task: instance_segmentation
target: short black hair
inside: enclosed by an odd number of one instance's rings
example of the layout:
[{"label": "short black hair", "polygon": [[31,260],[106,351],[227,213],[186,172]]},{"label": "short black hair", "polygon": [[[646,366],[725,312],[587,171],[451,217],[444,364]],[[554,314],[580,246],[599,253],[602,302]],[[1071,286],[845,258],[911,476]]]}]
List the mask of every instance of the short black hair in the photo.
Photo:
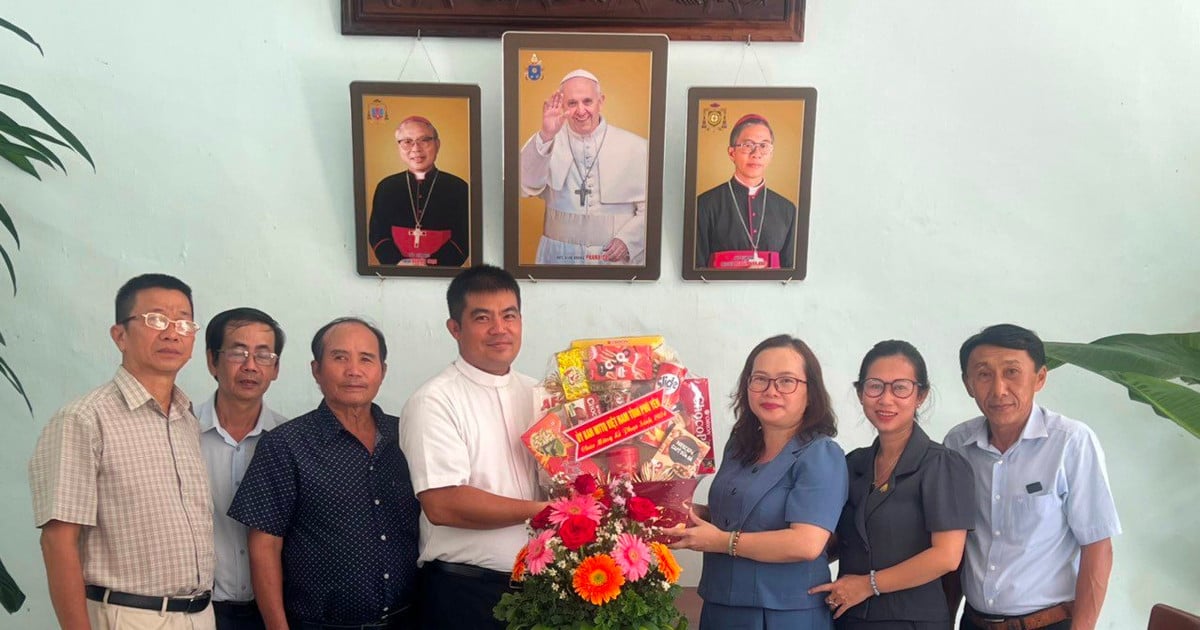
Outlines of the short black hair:
[{"label": "short black hair", "polygon": [[170,275],[155,273],[148,273],[132,278],[122,285],[116,294],[115,303],[115,323],[119,325],[134,315],[132,312],[138,293],[144,290],[158,288],[179,291],[187,297],[194,318],[195,312],[191,289],[186,283]]},{"label": "short black hair", "polygon": [[274,349],[275,354],[282,354],[285,340],[284,332],[278,322],[268,314],[258,309],[247,307],[241,307],[224,311],[213,317],[206,327],[205,336],[207,351],[215,355],[222,348],[226,333],[226,329],[231,327],[236,328],[253,323],[260,323],[268,326],[272,329],[275,338]]},{"label": "short black hair", "polygon": [[857,392],[861,397],[863,390],[863,383],[871,366],[875,361],[886,357],[899,356],[903,357],[913,366],[919,392],[927,391],[930,387],[926,363],[919,351],[909,342],[902,340],[885,340],[877,343],[863,357],[858,374],[858,378],[853,384]]},{"label": "short black hair", "polygon": [[451,282],[447,292],[447,304],[450,318],[461,324],[462,314],[466,307],[467,295],[473,293],[494,293],[508,291],[513,293],[516,297],[518,309],[521,305],[520,288],[515,278],[507,271],[501,268],[486,264],[481,264],[470,267],[458,274]]},{"label": "short black hair", "polygon": [[962,345],[959,352],[960,369],[965,379],[967,372],[967,365],[971,352],[979,346],[986,345],[1025,351],[1033,361],[1035,369],[1040,369],[1046,364],[1044,343],[1033,330],[1006,323],[989,326],[966,340]]},{"label": "short black hair", "polygon": [[335,326],[346,323],[356,323],[365,327],[375,335],[378,343],[381,362],[386,362],[387,356],[387,347],[385,338],[382,332],[373,324],[360,317],[348,316],[334,319],[317,330],[311,342],[311,348],[314,361],[320,362],[324,352],[326,333]]}]

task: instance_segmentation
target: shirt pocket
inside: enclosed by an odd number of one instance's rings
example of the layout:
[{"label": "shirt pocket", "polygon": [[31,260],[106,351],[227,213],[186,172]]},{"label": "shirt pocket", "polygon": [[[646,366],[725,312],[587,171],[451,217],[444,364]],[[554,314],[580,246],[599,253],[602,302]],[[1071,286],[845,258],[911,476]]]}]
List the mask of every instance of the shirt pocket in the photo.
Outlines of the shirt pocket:
[{"label": "shirt pocket", "polygon": [[1065,524],[1065,517],[1062,498],[1050,490],[1036,494],[1022,494],[1010,499],[1006,526],[1008,531],[1001,534],[1031,546],[1038,541],[1061,531]]}]

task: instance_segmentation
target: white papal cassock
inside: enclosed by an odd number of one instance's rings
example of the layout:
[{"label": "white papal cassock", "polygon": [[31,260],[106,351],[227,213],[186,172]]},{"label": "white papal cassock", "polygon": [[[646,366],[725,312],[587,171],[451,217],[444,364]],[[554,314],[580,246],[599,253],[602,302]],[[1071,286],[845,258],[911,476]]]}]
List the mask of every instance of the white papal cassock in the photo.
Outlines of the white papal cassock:
[{"label": "white papal cassock", "polygon": [[[564,125],[551,142],[544,142],[537,132],[522,147],[520,158],[522,196],[543,198],[546,207],[543,230],[536,257],[536,264],[645,264],[648,163],[648,144],[645,138],[612,125],[602,118],[600,123],[590,135],[582,136]],[[614,237],[623,241],[629,250],[630,260],[612,263],[601,260],[601,253]]]}]

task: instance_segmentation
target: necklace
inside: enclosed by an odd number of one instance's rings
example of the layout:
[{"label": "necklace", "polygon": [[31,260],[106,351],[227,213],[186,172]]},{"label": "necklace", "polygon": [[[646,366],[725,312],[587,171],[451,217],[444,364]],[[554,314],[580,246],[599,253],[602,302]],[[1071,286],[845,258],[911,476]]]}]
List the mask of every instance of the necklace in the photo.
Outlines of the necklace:
[{"label": "necklace", "polygon": [[577,172],[581,172],[581,180],[579,189],[572,191],[579,196],[579,202],[581,209],[585,206],[587,197],[592,193],[591,189],[586,186],[587,180],[592,171],[598,163],[599,153],[603,146],[607,133],[607,125],[606,125],[596,150],[596,156],[584,172],[580,169],[579,162],[571,138],[570,132],[567,133],[568,147],[572,156],[572,162]]},{"label": "necklace", "polygon": [[417,195],[414,195],[411,184],[413,179],[406,176],[406,183],[411,204],[415,227],[418,239],[421,233],[422,223],[427,208],[431,199],[433,190],[440,172],[439,170],[434,176],[424,202],[418,209],[419,191],[419,182],[418,187]]},{"label": "necklace", "polygon": [[874,487],[880,492],[887,492],[889,488],[888,481],[894,469],[898,462],[899,456],[897,456],[884,468],[885,472],[882,476],[878,473],[880,468],[878,459],[875,460],[873,469],[874,477]]},{"label": "necklace", "polygon": [[[758,255],[759,243],[761,240],[763,226],[765,221],[766,207],[764,194],[759,225],[756,236],[752,236],[750,226],[742,216],[741,211],[732,186],[732,179],[726,183],[735,208],[736,213],[742,225],[753,252],[753,256],[752,261],[757,262],[761,260]],[[751,198],[748,202],[748,211],[753,211],[753,201]],[[765,190],[765,178],[760,186],[760,191]]]}]

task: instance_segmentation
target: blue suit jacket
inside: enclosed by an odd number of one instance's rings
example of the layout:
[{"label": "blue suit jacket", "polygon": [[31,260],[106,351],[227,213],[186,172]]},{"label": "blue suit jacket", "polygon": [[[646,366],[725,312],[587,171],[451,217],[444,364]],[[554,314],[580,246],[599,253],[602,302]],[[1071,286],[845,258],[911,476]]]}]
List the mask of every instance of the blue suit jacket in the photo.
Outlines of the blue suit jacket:
[{"label": "blue suit jacket", "polygon": [[[797,437],[771,462],[747,466],[731,457],[728,446],[710,491],[709,500],[711,523],[725,531],[740,530],[747,533],[784,529],[795,523],[808,523],[833,532],[847,497],[847,470],[843,450],[830,437],[820,436],[807,443],[801,443]],[[706,553],[698,592],[704,601],[729,606],[759,607],[782,610],[823,607],[823,596],[807,594],[810,587],[830,581],[829,564],[824,554],[809,562],[769,563],[715,553]]]}]

